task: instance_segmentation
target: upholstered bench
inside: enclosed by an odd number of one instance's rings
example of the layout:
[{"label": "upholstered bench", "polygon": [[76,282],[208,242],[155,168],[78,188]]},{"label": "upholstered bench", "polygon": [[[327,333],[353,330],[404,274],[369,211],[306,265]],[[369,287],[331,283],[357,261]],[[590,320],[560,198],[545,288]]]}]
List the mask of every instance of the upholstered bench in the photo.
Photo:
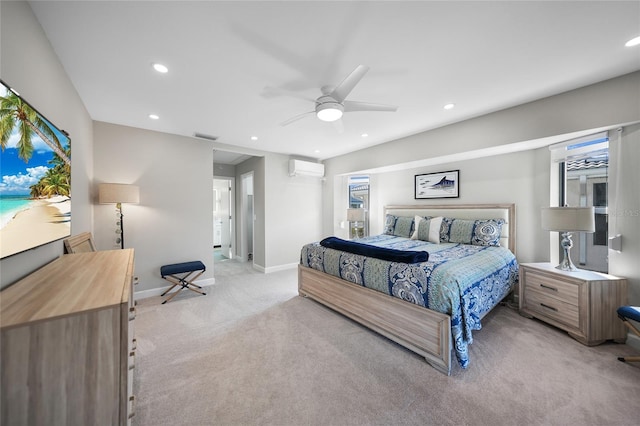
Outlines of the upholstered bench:
[{"label": "upholstered bench", "polygon": [[191,261],[189,262],[165,265],[160,268],[161,277],[166,280],[172,283],[172,286],[164,292],[161,296],[164,296],[170,293],[176,286],[181,286],[175,292],[171,293],[169,297],[161,303],[163,304],[169,301],[184,289],[188,289],[197,293],[204,295],[206,294],[201,287],[192,282],[206,271],[206,266],[200,261]]}]

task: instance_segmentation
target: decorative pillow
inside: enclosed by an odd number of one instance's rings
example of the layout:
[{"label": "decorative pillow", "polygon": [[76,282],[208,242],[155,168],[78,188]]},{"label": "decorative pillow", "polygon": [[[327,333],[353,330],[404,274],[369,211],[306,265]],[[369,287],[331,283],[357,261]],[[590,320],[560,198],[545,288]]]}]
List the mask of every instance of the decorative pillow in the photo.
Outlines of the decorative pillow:
[{"label": "decorative pillow", "polygon": [[397,217],[393,215],[387,214],[385,220],[384,232],[383,233],[387,235],[393,235],[395,229],[395,225],[397,218]]},{"label": "decorative pillow", "polygon": [[416,216],[414,221],[415,225],[415,229],[411,237],[411,238],[438,244],[440,241],[440,228],[442,221],[442,217],[424,217]]},{"label": "decorative pillow", "polygon": [[473,245],[488,246],[500,246],[501,226],[506,222],[502,219],[490,219],[486,220],[476,220],[473,236],[471,244]]},{"label": "decorative pillow", "polygon": [[443,218],[443,223],[440,233],[440,240],[444,242],[458,243],[485,246],[499,246],[502,225],[505,223],[503,219],[489,219],[473,220],[463,219]]},{"label": "decorative pillow", "polygon": [[414,218],[410,217],[406,217],[390,215],[386,215],[385,224],[384,234],[397,236],[406,238],[410,238],[413,232],[414,226]]},{"label": "decorative pillow", "polygon": [[430,226],[428,236],[428,241],[436,244],[440,244],[440,233],[443,217],[435,217],[430,220]]}]

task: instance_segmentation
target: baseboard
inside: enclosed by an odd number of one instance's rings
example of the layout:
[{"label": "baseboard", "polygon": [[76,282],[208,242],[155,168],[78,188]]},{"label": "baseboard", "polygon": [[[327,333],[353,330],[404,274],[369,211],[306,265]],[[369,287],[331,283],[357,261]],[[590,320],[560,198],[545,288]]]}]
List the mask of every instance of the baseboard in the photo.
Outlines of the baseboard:
[{"label": "baseboard", "polygon": [[[159,296],[172,286],[166,286],[164,287],[157,288],[146,290],[136,291],[134,294],[134,299],[137,300],[143,299],[151,297]],[[194,281],[194,283],[202,287],[210,286],[215,284],[215,278],[209,278],[205,279],[199,280]]]},{"label": "baseboard", "polygon": [[627,335],[627,337],[626,344],[631,347],[640,351],[640,337],[630,332]]},{"label": "baseboard", "polygon": [[261,266],[257,265],[254,264],[254,269],[255,269],[264,273],[270,273],[277,272],[285,270],[293,269],[297,268],[297,267],[299,263],[290,263],[292,264],[287,264],[281,265],[265,268]]}]

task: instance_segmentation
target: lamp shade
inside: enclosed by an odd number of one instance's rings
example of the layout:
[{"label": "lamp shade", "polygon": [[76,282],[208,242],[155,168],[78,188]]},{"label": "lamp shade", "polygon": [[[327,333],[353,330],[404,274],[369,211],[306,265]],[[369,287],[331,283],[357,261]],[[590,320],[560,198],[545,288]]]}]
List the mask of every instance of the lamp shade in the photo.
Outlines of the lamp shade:
[{"label": "lamp shade", "polygon": [[352,222],[360,222],[365,220],[365,209],[361,208],[349,208],[351,209],[347,209],[347,221]]},{"label": "lamp shade", "polygon": [[111,183],[104,183],[99,185],[99,203],[102,204],[125,203],[139,203],[139,187],[134,185]]},{"label": "lamp shade", "polygon": [[565,232],[595,232],[595,216],[593,207],[544,207],[541,215],[542,223],[542,228],[548,231]]}]

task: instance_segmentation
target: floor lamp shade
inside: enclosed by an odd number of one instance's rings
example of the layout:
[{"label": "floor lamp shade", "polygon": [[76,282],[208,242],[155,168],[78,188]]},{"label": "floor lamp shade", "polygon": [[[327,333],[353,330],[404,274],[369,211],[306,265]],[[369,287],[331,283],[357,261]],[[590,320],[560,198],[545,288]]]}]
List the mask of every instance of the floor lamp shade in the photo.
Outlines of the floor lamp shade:
[{"label": "floor lamp shade", "polygon": [[124,231],[122,207],[122,203],[139,203],[139,187],[134,185],[111,183],[104,183],[99,185],[99,189],[98,200],[100,204],[116,204],[116,210],[119,217],[119,225],[120,243],[121,249],[124,249]]},{"label": "floor lamp shade", "polygon": [[564,252],[564,257],[562,261],[556,268],[565,271],[576,271],[577,269],[572,262],[570,256],[570,250],[573,245],[571,238],[571,232],[595,232],[595,216],[593,207],[550,207],[543,208],[541,214],[542,228],[548,231],[560,232],[562,237],[561,245]]},{"label": "floor lamp shade", "polygon": [[99,204],[124,203],[139,203],[139,187],[134,185],[111,183],[104,183],[99,185]]}]

